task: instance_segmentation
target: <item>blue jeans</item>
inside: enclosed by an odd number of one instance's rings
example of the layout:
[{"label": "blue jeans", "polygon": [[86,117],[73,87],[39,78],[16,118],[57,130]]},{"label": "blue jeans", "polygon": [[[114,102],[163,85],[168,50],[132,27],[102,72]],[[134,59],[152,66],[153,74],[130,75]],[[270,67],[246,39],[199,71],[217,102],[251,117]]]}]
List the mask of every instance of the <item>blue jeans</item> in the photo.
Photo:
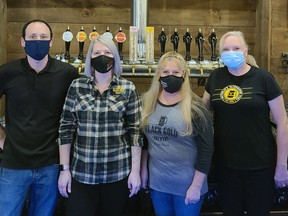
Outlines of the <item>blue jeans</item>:
[{"label": "blue jeans", "polygon": [[28,202],[29,216],[52,216],[56,205],[58,193],[57,182],[59,174],[59,165],[52,165],[36,169],[18,169],[0,168],[0,214],[4,216],[20,216],[24,205],[28,197]]},{"label": "blue jeans", "polygon": [[151,189],[151,196],[156,216],[199,216],[203,202],[204,201],[205,195],[201,195],[199,202],[198,202],[194,204],[190,204],[186,205],[185,202],[185,197],[161,192],[154,190]]}]

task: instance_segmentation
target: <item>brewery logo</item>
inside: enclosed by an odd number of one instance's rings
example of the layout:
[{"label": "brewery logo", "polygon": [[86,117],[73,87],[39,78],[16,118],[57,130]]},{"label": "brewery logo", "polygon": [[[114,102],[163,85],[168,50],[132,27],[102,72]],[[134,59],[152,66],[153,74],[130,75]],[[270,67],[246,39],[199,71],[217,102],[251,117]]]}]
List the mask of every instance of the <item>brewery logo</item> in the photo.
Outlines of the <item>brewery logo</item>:
[{"label": "brewery logo", "polygon": [[72,32],[68,31],[66,31],[62,34],[62,38],[65,42],[69,42],[72,41],[73,37],[73,36]]},{"label": "brewery logo", "polygon": [[89,35],[89,40],[91,41],[95,38],[99,37],[99,33],[95,31],[92,31]]},{"label": "brewery logo", "polygon": [[79,31],[76,36],[77,41],[80,42],[84,42],[86,40],[87,36],[85,32],[83,31]]},{"label": "brewery logo", "polygon": [[233,85],[229,85],[227,86],[221,90],[220,95],[221,100],[226,103],[229,104],[233,104],[237,103],[241,99],[243,95],[243,91],[242,90],[239,86]]},{"label": "brewery logo", "polygon": [[161,116],[159,122],[159,126],[164,126],[167,122],[167,117],[165,116]]},{"label": "brewery logo", "polygon": [[126,35],[122,32],[118,32],[115,37],[115,40],[119,43],[123,43],[126,39]]}]

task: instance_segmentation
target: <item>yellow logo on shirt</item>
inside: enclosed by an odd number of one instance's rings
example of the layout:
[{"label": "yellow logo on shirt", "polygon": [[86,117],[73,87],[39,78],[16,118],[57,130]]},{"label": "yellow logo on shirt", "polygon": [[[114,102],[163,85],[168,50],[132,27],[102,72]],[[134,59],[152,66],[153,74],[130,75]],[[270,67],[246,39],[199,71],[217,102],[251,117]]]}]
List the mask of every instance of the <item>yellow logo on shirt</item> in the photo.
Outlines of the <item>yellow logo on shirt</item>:
[{"label": "yellow logo on shirt", "polygon": [[113,92],[117,94],[120,94],[124,92],[124,88],[119,85],[117,87],[113,89]]},{"label": "yellow logo on shirt", "polygon": [[221,100],[226,103],[230,104],[234,104],[238,102],[242,97],[243,96],[243,92],[241,88],[239,86],[233,85],[229,85],[227,86],[221,90],[220,95]]}]

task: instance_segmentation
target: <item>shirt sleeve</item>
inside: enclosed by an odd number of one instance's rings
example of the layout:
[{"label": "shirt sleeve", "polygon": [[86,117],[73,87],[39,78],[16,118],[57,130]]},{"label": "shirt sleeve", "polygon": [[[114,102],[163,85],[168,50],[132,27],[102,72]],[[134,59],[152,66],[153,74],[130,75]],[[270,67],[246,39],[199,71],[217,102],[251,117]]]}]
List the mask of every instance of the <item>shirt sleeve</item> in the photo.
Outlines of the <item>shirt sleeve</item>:
[{"label": "shirt sleeve", "polygon": [[269,101],[274,99],[282,94],[282,91],[280,87],[276,81],[273,75],[274,74],[272,74],[268,72],[268,74],[266,78],[266,82],[267,96],[267,100]]},{"label": "shirt sleeve", "polygon": [[137,146],[142,147],[143,145],[143,140],[140,132],[140,128],[141,114],[142,108],[140,98],[138,93],[135,88],[134,84],[131,84],[131,91],[126,109],[125,120],[125,127],[127,131],[127,133],[129,137],[129,142],[131,146]]},{"label": "shirt sleeve", "polygon": [[143,140],[143,148],[144,150],[148,150],[148,140],[145,134],[143,133],[145,132],[142,132]]},{"label": "shirt sleeve", "polygon": [[73,141],[75,136],[77,124],[76,123],[76,119],[73,114],[72,109],[73,109],[76,95],[75,80],[74,80],[70,86],[64,103],[63,110],[61,115],[59,131],[59,136],[58,143],[59,145],[68,144],[72,144]]},{"label": "shirt sleeve", "polygon": [[[212,117],[208,110],[204,109],[203,107],[203,112],[206,119],[206,125],[198,121],[198,126],[194,128],[198,128],[196,133],[196,137],[195,137],[197,145],[197,158],[195,166],[195,169],[203,173],[208,174],[208,173],[210,169],[212,157],[214,149],[213,127],[212,121]],[[202,126],[203,124],[203,128],[199,128],[199,126]]]}]

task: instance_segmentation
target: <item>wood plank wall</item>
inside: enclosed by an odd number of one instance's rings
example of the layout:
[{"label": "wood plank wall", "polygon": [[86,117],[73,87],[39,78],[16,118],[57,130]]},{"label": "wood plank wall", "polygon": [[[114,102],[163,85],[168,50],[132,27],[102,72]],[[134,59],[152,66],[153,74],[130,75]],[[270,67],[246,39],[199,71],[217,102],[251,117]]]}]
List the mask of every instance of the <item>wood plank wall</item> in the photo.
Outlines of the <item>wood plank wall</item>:
[{"label": "wood plank wall", "polygon": [[[204,59],[210,59],[211,51],[208,41],[209,32],[214,28],[218,38],[228,30],[239,30],[244,33],[249,46],[249,53],[255,56],[259,65],[269,70],[274,74],[284,93],[285,101],[288,102],[288,69],[281,66],[282,52],[288,52],[288,5],[287,0],[244,0],[238,1],[216,0],[184,0],[180,1],[170,0],[157,1],[149,0],[147,25],[155,27],[154,43],[155,51],[155,59],[159,58],[160,52],[160,46],[157,40],[158,36],[163,26],[169,39],[166,44],[166,51],[173,49],[170,38],[176,27],[181,39],[188,27],[193,38],[191,49],[192,58],[196,59],[198,54],[197,47],[194,41],[200,27],[205,38],[204,49]],[[95,26],[99,33],[104,33],[108,25],[111,32],[114,36],[121,26],[128,39],[123,46],[124,57],[128,58],[129,27],[131,24],[132,0],[64,0],[60,1],[54,0],[49,1],[33,0],[0,0],[0,8],[5,17],[0,22],[1,31],[0,35],[1,50],[0,64],[4,63],[4,59],[10,61],[22,57],[24,52],[20,44],[21,31],[24,23],[33,19],[43,19],[51,25],[54,32],[54,44],[50,51],[53,56],[58,53],[65,52],[65,45],[62,39],[62,35],[68,25],[74,35],[70,49],[71,56],[76,57],[78,53],[78,43],[74,37],[82,26],[88,35]],[[145,79],[128,77],[134,81],[141,92],[148,88],[150,80]],[[192,80],[194,91],[201,96],[204,90],[202,86],[197,86],[197,80]],[[179,52],[185,55],[185,45],[181,40],[179,44]],[[86,53],[90,40],[85,40],[84,53]]]},{"label": "wood plank wall", "polygon": [[[94,25],[99,33],[105,32],[107,25],[115,36],[120,26],[129,38],[129,29],[131,17],[131,1],[123,0],[90,1],[88,0],[61,1],[53,0],[51,2],[38,0],[28,1],[7,0],[8,8],[8,51],[8,60],[23,56],[23,51],[21,47],[15,45],[15,41],[19,41],[20,32],[23,24],[27,21],[37,18],[43,19],[50,23],[54,32],[54,45],[51,50],[52,54],[60,53],[65,51],[64,43],[61,38],[64,31],[65,31],[68,25],[75,36],[80,29],[82,25],[86,33],[90,33]],[[249,0],[228,2],[225,0],[209,0],[205,1],[197,0],[182,0],[180,5],[178,1],[173,0],[155,1],[150,0],[149,5],[149,11],[148,26],[155,26],[155,38],[154,42],[155,52],[155,58],[159,57],[160,51],[160,47],[157,38],[163,26],[169,39],[167,43],[166,50],[172,50],[172,44],[170,38],[176,27],[181,38],[188,27],[193,38],[197,37],[198,29],[201,28],[206,39],[204,46],[204,52],[205,58],[209,59],[211,54],[208,39],[211,30],[214,28],[219,38],[226,31],[235,29],[243,31],[247,38],[252,54],[254,51],[254,37],[256,17],[256,7],[257,1]],[[70,49],[72,55],[77,56],[78,52],[78,42],[73,38]],[[195,42],[191,45],[192,57],[197,58],[197,47]],[[181,39],[179,46],[179,52],[185,55],[185,46]],[[128,40],[124,44],[123,51],[124,55],[128,56]],[[89,44],[89,40],[85,40],[84,53],[86,52]]]},{"label": "wood plank wall", "polygon": [[272,0],[271,20],[271,42],[270,63],[271,61],[270,71],[273,73],[283,92],[284,98],[286,103],[288,103],[288,67],[283,67],[281,63],[286,58],[283,58],[282,53],[284,52],[288,53],[288,0]]},{"label": "wood plank wall", "polygon": [[[1,28],[0,35],[0,65],[1,65],[7,61],[7,7],[6,0],[0,0],[0,11],[2,14],[2,19],[0,19],[0,30]],[[4,115],[4,103],[5,99],[3,98],[4,99],[0,99],[0,116]]]}]

